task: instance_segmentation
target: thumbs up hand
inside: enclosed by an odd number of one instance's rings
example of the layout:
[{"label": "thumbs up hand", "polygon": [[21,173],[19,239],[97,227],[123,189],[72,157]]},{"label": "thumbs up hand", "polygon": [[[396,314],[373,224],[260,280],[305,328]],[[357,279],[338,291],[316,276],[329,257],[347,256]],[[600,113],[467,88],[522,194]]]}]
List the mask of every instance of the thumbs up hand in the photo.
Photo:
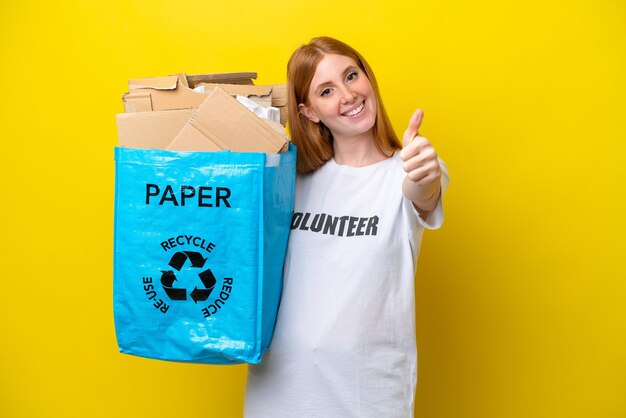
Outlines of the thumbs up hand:
[{"label": "thumbs up hand", "polygon": [[442,173],[435,150],[427,139],[419,135],[419,131],[423,118],[424,113],[421,109],[417,109],[412,116],[403,137],[403,148],[400,152],[400,156],[403,161],[403,168],[407,174],[403,186],[403,191],[406,197],[411,200],[420,211],[425,213],[432,210],[436,207],[440,191],[440,181]]}]

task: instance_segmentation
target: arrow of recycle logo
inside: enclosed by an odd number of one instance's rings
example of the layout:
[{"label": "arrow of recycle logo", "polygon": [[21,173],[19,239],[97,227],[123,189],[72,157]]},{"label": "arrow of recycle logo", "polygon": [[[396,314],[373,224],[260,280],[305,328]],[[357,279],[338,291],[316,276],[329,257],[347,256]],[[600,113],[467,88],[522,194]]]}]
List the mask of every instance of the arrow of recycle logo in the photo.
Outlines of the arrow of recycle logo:
[{"label": "arrow of recycle logo", "polygon": [[[202,269],[207,259],[197,252],[187,251],[174,253],[168,265],[180,272],[188,259],[192,268]],[[207,269],[197,274],[204,287],[200,289],[196,286],[190,294],[191,299],[196,303],[199,301],[205,301],[210,295],[216,283],[216,279],[211,270]],[[171,300],[187,300],[187,289],[183,288],[173,287],[174,283],[178,280],[173,270],[161,270],[162,274],[161,279],[161,283],[164,290]]]}]

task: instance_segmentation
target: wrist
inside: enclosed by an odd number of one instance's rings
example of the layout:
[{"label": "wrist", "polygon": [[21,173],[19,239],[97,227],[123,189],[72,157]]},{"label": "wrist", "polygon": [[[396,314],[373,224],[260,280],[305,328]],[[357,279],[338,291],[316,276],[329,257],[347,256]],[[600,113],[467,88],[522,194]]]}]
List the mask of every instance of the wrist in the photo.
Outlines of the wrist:
[{"label": "wrist", "polygon": [[429,211],[435,209],[441,192],[441,183],[439,178],[435,181],[424,185],[420,185],[414,182],[407,176],[404,180],[403,185],[403,193],[406,198],[414,203],[415,206],[423,210]]}]

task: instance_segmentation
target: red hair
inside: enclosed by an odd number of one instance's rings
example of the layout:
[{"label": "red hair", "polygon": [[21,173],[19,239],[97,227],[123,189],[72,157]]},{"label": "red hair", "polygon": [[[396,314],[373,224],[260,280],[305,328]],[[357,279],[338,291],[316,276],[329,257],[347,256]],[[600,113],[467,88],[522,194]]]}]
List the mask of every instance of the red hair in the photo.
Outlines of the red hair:
[{"label": "red hair", "polygon": [[308,104],[308,96],[310,85],[318,65],[326,54],[335,54],[345,56],[352,59],[366,75],[370,82],[376,97],[377,107],[376,119],[373,128],[374,143],[382,155],[390,155],[393,151],[401,149],[401,144],[393,129],[382,102],[376,80],[373,71],[366,61],[358,52],[348,45],[338,40],[328,37],[318,37],[312,39],[309,43],[296,49],[289,60],[287,68],[288,88],[288,109],[287,114],[292,141],[298,149],[297,156],[297,171],[302,174],[314,171],[333,157],[333,143],[332,133],[322,122],[314,123],[299,112],[298,104]]}]

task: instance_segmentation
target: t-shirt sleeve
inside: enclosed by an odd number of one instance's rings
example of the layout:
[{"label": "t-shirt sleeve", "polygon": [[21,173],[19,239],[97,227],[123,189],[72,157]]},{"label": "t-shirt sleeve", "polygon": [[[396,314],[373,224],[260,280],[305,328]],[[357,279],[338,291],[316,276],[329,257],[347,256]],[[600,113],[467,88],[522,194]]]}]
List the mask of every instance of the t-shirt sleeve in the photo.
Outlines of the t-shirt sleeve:
[{"label": "t-shirt sleeve", "polygon": [[441,183],[441,191],[437,205],[435,209],[431,211],[426,219],[422,219],[419,213],[408,199],[405,199],[405,205],[407,205],[407,209],[413,213],[417,220],[424,228],[434,230],[440,228],[444,220],[443,203],[443,198],[449,183],[449,176],[447,166],[439,157],[438,160],[442,170]]}]

